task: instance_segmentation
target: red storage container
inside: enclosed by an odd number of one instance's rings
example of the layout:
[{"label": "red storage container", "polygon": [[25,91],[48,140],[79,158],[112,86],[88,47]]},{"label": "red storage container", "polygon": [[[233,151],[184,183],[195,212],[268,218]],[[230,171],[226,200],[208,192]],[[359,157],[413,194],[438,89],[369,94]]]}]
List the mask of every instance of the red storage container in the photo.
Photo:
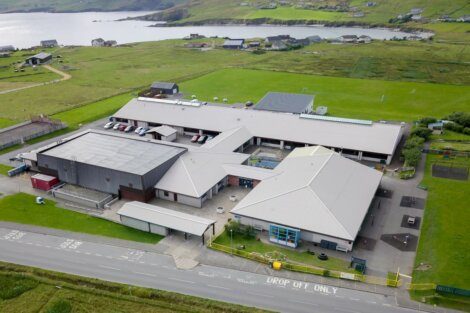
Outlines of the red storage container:
[{"label": "red storage container", "polygon": [[31,180],[33,188],[34,188],[46,191],[50,190],[51,188],[59,183],[59,180],[55,177],[42,174],[35,174],[35,175],[31,177]]}]

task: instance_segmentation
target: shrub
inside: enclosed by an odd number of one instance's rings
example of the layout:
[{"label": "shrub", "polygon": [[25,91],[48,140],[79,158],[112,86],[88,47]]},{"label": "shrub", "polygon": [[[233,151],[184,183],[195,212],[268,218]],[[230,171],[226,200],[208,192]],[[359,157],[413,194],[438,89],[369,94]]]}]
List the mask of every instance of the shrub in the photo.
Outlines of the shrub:
[{"label": "shrub", "polygon": [[241,233],[241,226],[239,222],[235,221],[231,221],[224,226],[224,227],[227,234],[231,234],[230,233],[232,230],[233,234],[237,234]]},{"label": "shrub", "polygon": [[410,137],[413,137],[417,136],[422,138],[425,140],[427,140],[430,136],[432,134],[432,130],[424,127],[419,127],[414,129],[413,129],[410,134]]},{"label": "shrub", "polygon": [[405,159],[405,165],[408,166],[413,166],[413,167],[417,166],[421,158],[421,151],[420,149],[415,147],[416,148],[407,149],[402,152]]},{"label": "shrub", "polygon": [[429,125],[427,124],[436,123],[437,121],[437,119],[433,117],[425,117],[419,120],[419,124],[424,127],[426,127]]},{"label": "shrub", "polygon": [[416,136],[410,136],[407,140],[403,148],[403,150],[406,150],[416,148],[420,149],[422,146],[424,142],[424,139],[420,137]]},{"label": "shrub", "polygon": [[444,129],[445,129],[456,132],[461,133],[463,132],[464,128],[463,126],[458,124],[454,122],[452,122],[444,124]]},{"label": "shrub", "polygon": [[460,125],[464,127],[470,127],[470,112],[455,112],[451,114],[448,117],[449,120]]}]

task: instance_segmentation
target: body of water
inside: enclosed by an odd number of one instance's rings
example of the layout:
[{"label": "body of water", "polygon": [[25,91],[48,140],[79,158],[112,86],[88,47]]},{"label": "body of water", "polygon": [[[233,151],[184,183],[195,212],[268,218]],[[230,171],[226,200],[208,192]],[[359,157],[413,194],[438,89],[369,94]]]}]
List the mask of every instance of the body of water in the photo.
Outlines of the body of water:
[{"label": "body of water", "polygon": [[[349,27],[297,26],[197,26],[175,27],[148,27],[156,22],[134,21],[127,21],[117,22],[118,19],[143,15],[151,12],[87,12],[83,13],[22,13],[0,14],[0,45],[12,45],[18,48],[26,48],[37,45],[42,40],[57,39],[60,45],[90,45],[92,39],[100,37],[106,40],[116,40],[119,44],[137,42],[182,38],[192,33],[197,33],[207,36],[213,36],[237,38],[248,38],[263,37],[284,34],[288,34],[296,38],[303,38],[313,35],[317,35],[323,38],[334,38],[343,35],[367,35],[375,39],[387,39],[408,36],[408,33],[386,29],[373,29]],[[426,37],[432,34],[423,34],[419,36]]]}]

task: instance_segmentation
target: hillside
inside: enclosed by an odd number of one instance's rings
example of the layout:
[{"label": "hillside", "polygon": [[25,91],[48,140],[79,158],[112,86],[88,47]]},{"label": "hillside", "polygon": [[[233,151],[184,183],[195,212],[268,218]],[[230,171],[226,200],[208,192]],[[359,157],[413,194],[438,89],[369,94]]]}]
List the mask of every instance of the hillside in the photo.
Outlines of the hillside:
[{"label": "hillside", "polygon": [[[466,0],[456,0],[452,1],[444,0],[377,0],[373,1],[363,0],[323,0],[309,1],[293,0],[272,2],[268,1],[246,0],[227,1],[219,0],[191,0],[187,3],[184,3],[157,14],[146,16],[146,20],[165,20],[177,24],[194,24],[223,22],[270,23],[294,24],[298,22],[303,23],[312,23],[317,22],[335,24],[350,24],[401,25],[403,21],[393,21],[397,16],[409,13],[413,8],[422,9],[420,20],[404,23],[409,27],[418,27],[433,22],[445,15],[454,20],[470,13],[470,3]],[[269,3],[278,3],[274,6],[268,9]]]},{"label": "hillside", "polygon": [[177,4],[185,3],[187,1],[181,0],[111,0],[84,0],[80,1],[72,0],[0,0],[0,13],[17,12],[72,12],[95,11],[138,11],[161,10],[167,9]]}]

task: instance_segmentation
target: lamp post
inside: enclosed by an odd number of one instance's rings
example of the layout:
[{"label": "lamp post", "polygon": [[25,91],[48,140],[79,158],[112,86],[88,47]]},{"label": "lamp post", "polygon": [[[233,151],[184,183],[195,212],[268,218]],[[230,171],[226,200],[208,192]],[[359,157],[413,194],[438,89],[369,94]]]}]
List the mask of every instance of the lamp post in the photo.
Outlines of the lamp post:
[{"label": "lamp post", "polygon": [[233,255],[233,229],[230,229],[230,233],[231,243],[230,245],[231,249],[231,255]]}]

